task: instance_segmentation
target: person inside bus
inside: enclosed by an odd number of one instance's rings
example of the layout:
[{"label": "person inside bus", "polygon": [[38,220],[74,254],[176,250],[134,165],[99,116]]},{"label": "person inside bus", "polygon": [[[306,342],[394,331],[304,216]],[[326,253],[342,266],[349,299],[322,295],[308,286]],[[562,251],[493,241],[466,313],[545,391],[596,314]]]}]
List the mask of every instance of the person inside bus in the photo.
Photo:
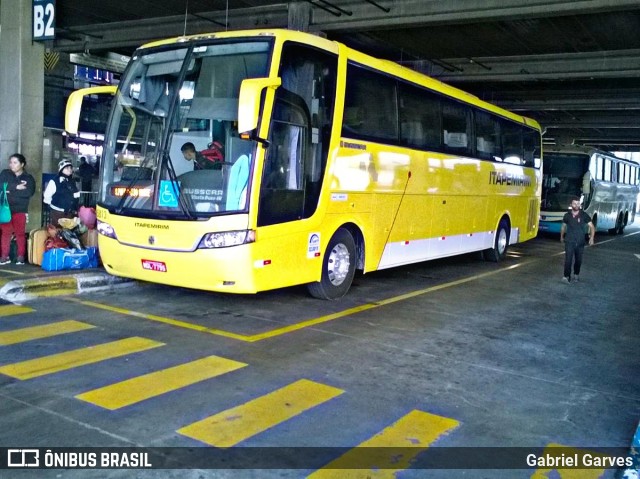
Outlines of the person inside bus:
[{"label": "person inside bus", "polygon": [[[570,211],[564,215],[560,233],[560,241],[564,243],[565,250],[564,274],[562,280],[564,283],[579,282],[579,277],[585,245],[585,235],[587,227],[589,234],[589,246],[593,245],[595,236],[595,228],[590,216],[585,212],[581,210],[580,198],[574,196],[571,198]],[[571,277],[571,270],[573,264],[573,280]]]},{"label": "person inside bus", "polygon": [[94,172],[93,167],[89,164],[83,155],[80,159],[80,163],[77,173],[81,180],[81,190],[84,192],[91,192],[92,184],[92,179]]},{"label": "person inside bus", "polygon": [[4,170],[0,174],[0,185],[7,184],[7,198],[11,212],[11,218],[9,222],[0,224],[0,265],[10,264],[10,254],[11,236],[15,235],[17,248],[16,259],[16,265],[23,265],[26,251],[26,238],[25,231],[27,220],[28,207],[30,199],[35,194],[35,181],[32,175],[25,171],[26,159],[22,154],[17,153],[10,156],[8,164],[9,168]]},{"label": "person inside bus", "polygon": [[[208,150],[204,152],[198,152],[193,143],[187,142],[182,145],[181,151],[186,161],[194,161],[194,170],[222,169],[223,162],[223,158],[221,150],[222,146],[217,142],[212,143]],[[212,150],[220,152],[216,155],[210,155],[204,154]]]},{"label": "person inside bus", "polygon": [[61,160],[58,164],[58,176],[50,180],[47,185],[43,194],[43,202],[48,205],[50,210],[50,223],[57,226],[60,219],[65,218],[73,218],[78,210],[80,194],[72,177],[73,173],[73,169],[71,161],[67,160]]}]

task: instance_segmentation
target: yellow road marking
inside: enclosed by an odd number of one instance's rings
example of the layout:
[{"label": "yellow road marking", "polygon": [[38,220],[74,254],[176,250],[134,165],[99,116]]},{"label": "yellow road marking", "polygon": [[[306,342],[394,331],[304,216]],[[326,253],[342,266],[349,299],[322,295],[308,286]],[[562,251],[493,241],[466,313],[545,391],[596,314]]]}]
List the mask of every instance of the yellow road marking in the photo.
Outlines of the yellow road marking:
[{"label": "yellow road marking", "polygon": [[74,294],[78,292],[77,278],[70,276],[53,276],[55,277],[43,278],[32,278],[22,281],[23,287],[29,294],[33,294],[42,297],[48,297]]},{"label": "yellow road marking", "polygon": [[233,446],[280,423],[292,418],[311,408],[327,401],[343,393],[343,390],[308,380],[303,379],[243,404],[214,415],[179,429],[178,433],[216,447],[225,448]]},{"label": "yellow road marking", "polygon": [[164,343],[138,337],[133,337],[97,345],[11,364],[0,367],[0,373],[5,375],[24,380],[49,374],[125,355],[143,351],[164,345]]},{"label": "yellow road marking", "polygon": [[[9,274],[18,275],[22,276],[26,274],[25,272],[22,272],[4,269],[0,269],[0,272]],[[4,281],[3,285],[4,284],[9,281]]]},{"label": "yellow road marking", "polygon": [[19,305],[9,304],[7,305],[0,305],[0,317],[26,313],[35,311],[31,308]]},{"label": "yellow road marking", "polygon": [[64,298],[67,300],[95,308],[131,316],[150,320],[197,331],[230,338],[243,341],[247,341],[247,336],[207,327],[166,317],[138,312],[114,306],[107,305],[90,301],[86,301],[75,298]]},{"label": "yellow road marking", "polygon": [[409,299],[490,276],[528,264],[536,260],[530,260],[497,270],[487,272],[400,295],[375,302],[366,304],[323,316],[253,335],[245,335],[207,327],[187,322],[155,315],[143,313],[122,308],[74,298],[66,298],[66,300],[71,301],[91,307],[145,319],[156,321],[175,326],[246,342],[255,342],[271,338],[355,314]]},{"label": "yellow road marking", "polygon": [[245,367],[247,364],[216,356],[210,356],[205,358],[154,372],[80,394],[74,397],[110,410],[114,410],[214,377]]},{"label": "yellow road marking", "polygon": [[435,441],[460,425],[457,420],[440,416],[417,410],[413,410],[376,435],[360,444],[324,467],[308,476],[309,479],[322,479],[395,478],[398,472],[408,468],[415,456],[424,451]]},{"label": "yellow road marking", "polygon": [[59,335],[94,328],[95,326],[77,321],[69,320],[43,325],[23,328],[0,333],[0,345],[8,345]]},{"label": "yellow road marking", "polygon": [[455,286],[493,275],[498,273],[516,268],[527,263],[521,263],[497,270],[484,273],[419,290],[414,291],[372,303],[366,304],[317,318],[269,331],[264,333],[253,335],[248,337],[248,341],[253,342],[269,338],[330,321],[357,313],[373,309],[409,299],[443,289]]},{"label": "yellow road marking", "polygon": [[[550,477],[558,477],[558,479],[598,479],[603,475],[606,469],[604,468],[580,469],[576,468],[538,468],[531,477],[531,479],[547,479]],[[542,456],[549,455],[553,457],[561,457],[562,454],[566,457],[572,457],[576,455],[580,457],[587,452],[593,457],[607,457],[606,454],[565,446],[560,444],[550,443],[544,449]],[[550,473],[555,470],[558,476],[551,476]]]}]

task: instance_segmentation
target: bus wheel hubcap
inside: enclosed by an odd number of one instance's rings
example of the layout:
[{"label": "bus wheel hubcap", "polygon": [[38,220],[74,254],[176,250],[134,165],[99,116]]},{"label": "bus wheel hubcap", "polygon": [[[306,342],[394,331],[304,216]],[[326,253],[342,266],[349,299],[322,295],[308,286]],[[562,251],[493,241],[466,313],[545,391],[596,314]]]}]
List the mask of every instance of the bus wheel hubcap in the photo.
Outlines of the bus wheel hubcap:
[{"label": "bus wheel hubcap", "polygon": [[498,252],[501,254],[505,251],[507,242],[507,237],[506,232],[503,228],[499,231],[498,244]]},{"label": "bus wheel hubcap", "polygon": [[327,266],[328,270],[328,276],[331,283],[335,286],[340,286],[346,278],[348,274],[350,265],[350,257],[348,249],[344,244],[340,243],[335,246],[332,250],[329,257]]}]

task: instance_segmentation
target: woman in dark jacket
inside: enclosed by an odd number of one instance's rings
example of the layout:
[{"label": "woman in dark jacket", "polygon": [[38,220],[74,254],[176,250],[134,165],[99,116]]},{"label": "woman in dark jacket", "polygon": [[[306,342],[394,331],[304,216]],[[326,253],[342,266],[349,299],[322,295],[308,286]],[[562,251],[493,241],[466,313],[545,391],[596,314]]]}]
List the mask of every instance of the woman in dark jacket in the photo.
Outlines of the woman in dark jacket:
[{"label": "woman in dark jacket", "polygon": [[25,171],[26,160],[23,155],[17,153],[10,156],[9,161],[9,168],[4,170],[0,174],[0,188],[7,183],[7,197],[11,212],[11,221],[0,225],[0,266],[10,263],[9,253],[12,234],[16,237],[17,252],[16,265],[24,264],[26,249],[26,226],[29,201],[35,192],[35,179]]}]

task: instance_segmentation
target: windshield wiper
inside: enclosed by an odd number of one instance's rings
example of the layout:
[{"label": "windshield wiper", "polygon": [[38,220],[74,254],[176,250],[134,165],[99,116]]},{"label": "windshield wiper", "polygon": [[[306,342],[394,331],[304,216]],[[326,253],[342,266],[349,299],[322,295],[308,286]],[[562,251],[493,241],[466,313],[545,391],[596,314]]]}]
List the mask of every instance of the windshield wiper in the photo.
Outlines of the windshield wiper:
[{"label": "windshield wiper", "polygon": [[177,194],[178,205],[185,216],[189,219],[196,219],[196,216],[193,215],[190,210],[190,205],[189,205],[186,197],[182,195],[173,164],[170,156],[166,150],[163,153],[163,161],[166,161],[168,176],[169,174],[169,179],[174,186],[174,190]]}]

